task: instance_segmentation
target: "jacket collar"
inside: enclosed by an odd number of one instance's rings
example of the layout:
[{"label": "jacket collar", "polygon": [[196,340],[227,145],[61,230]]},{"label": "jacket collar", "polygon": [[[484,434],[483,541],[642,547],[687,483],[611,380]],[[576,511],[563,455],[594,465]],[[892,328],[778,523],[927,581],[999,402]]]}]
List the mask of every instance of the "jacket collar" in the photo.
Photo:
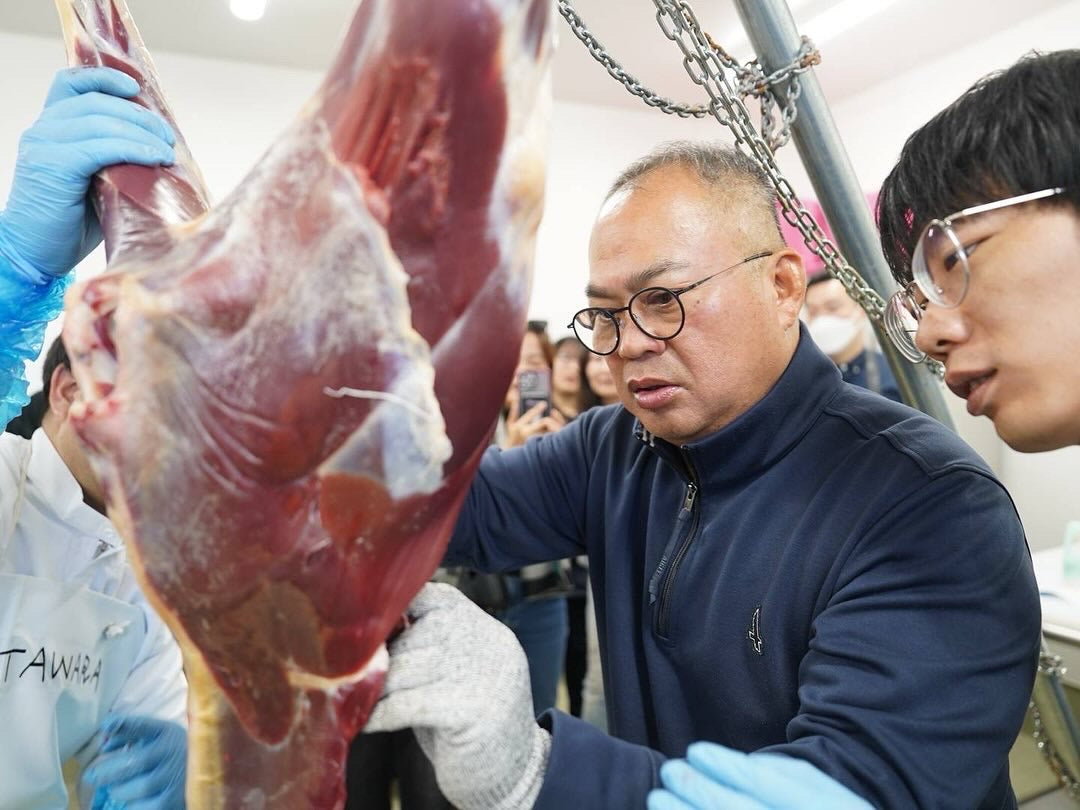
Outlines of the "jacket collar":
[{"label": "jacket collar", "polygon": [[843,385],[840,372],[834,363],[818,349],[804,327],[800,324],[800,339],[791,361],[774,386],[762,399],[731,423],[710,436],[679,448],[651,434],[638,422],[635,426],[635,435],[661,457],[685,475],[694,478],[702,488],[727,484],[758,474],[780,460],[809,430],[826,404]]}]

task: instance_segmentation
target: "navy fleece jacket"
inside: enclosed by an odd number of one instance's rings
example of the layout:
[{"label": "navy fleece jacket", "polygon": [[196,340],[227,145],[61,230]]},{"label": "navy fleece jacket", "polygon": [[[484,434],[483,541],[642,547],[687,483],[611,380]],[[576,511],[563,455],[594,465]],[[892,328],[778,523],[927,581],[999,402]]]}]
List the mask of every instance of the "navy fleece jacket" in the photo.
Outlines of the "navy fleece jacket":
[{"label": "navy fleece jacket", "polygon": [[804,758],[880,808],[1015,808],[1006,756],[1022,722],[1035,674],[1040,625],[1038,593],[1022,528],[1009,496],[981,459],[949,430],[919,412],[842,382],[839,371],[804,334],[794,357],[774,389],[734,423],[682,449],[648,435],[620,405],[590,411],[561,431],[511,451],[488,450],[457,524],[448,560],[482,570],[505,570],[542,560],[589,554],[604,669],[611,737],[571,717],[551,711],[540,719],[553,734],[549,767],[536,808],[642,808],[664,758],[683,755],[690,741],[709,740],[746,751],[766,750]]}]

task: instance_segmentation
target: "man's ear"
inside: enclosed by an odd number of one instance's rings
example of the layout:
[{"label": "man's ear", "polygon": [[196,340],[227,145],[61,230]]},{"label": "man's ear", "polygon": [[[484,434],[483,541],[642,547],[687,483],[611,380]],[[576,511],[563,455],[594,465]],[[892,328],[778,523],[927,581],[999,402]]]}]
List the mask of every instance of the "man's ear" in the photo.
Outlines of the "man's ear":
[{"label": "man's ear", "polygon": [[53,372],[50,383],[48,410],[61,420],[66,419],[69,409],[79,393],[78,385],[70,369],[62,365],[58,365]]},{"label": "man's ear", "polygon": [[773,254],[771,267],[773,288],[776,296],[777,312],[781,327],[786,331],[798,323],[800,312],[804,304],[806,288],[806,279],[803,261],[799,253],[788,247]]}]

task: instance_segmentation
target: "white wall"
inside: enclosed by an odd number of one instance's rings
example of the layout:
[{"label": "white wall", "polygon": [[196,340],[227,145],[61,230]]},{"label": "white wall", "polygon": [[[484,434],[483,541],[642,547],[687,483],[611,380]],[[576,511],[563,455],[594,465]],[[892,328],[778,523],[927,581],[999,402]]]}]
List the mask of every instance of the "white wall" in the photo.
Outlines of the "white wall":
[{"label": "white wall", "polygon": [[[549,321],[551,332],[557,337],[583,299],[588,233],[597,208],[608,185],[621,168],[660,141],[675,138],[730,138],[714,123],[673,118],[645,108],[637,111],[559,103],[555,105],[546,212],[540,232],[531,316]],[[1028,50],[1075,47],[1080,26],[1080,0],[1073,0],[990,39],[968,44],[959,30],[956,49],[938,61],[911,68],[864,93],[836,103],[833,112],[864,189],[876,189],[893,163],[906,136],[986,72],[1006,66]],[[173,108],[214,195],[220,198],[231,188],[312,93],[321,76],[316,73],[161,53],[155,57]],[[945,393],[961,434],[994,466],[1014,495],[1035,549],[1059,542],[1066,518],[1080,518],[1080,448],[1036,456],[1021,456],[1005,449],[987,421],[968,418],[958,400]],[[0,33],[0,75],[5,75],[4,116],[0,117],[0,189],[9,188],[18,134],[36,118],[53,72],[63,65],[61,41]],[[792,146],[779,157],[797,189],[806,196],[814,196]],[[79,269],[82,275],[99,270],[104,260],[95,254]],[[612,83],[612,94],[625,92]],[[567,38],[563,47],[577,46]]]}]

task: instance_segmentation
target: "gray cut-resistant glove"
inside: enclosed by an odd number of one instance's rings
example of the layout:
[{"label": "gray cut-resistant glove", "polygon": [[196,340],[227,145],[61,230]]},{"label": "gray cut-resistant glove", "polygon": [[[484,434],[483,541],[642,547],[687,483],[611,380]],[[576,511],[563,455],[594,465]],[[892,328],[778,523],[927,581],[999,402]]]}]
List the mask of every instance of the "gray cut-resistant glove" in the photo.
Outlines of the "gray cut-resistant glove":
[{"label": "gray cut-resistant glove", "polygon": [[462,810],[519,810],[533,806],[542,785],[551,745],[550,736],[535,720],[526,657],[512,631],[477,607],[453,586],[434,583],[424,586],[407,611],[414,623],[389,645],[390,664],[382,696],[364,731],[392,731],[411,727],[434,768],[439,787],[449,801]]}]

